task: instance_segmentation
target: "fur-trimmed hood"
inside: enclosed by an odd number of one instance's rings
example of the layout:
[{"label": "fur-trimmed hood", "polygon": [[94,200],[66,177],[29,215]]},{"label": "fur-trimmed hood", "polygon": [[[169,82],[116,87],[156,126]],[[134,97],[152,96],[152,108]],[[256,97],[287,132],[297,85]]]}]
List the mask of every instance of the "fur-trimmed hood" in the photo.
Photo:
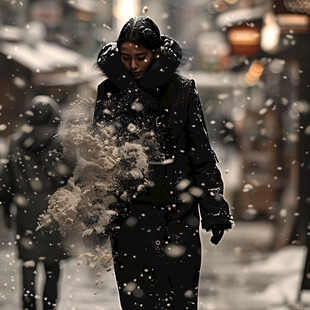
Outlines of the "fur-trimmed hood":
[{"label": "fur-trimmed hood", "polygon": [[[174,40],[168,37],[162,36],[162,44],[159,58],[155,60],[149,69],[145,73],[139,83],[139,86],[153,89],[163,84],[174,74],[181,62],[182,58],[182,52],[178,43]],[[98,54],[97,63],[99,68],[111,81],[115,85],[120,89],[124,89],[132,87],[136,87],[136,80],[132,77],[122,61],[120,55],[116,42],[112,42],[105,45]]]}]

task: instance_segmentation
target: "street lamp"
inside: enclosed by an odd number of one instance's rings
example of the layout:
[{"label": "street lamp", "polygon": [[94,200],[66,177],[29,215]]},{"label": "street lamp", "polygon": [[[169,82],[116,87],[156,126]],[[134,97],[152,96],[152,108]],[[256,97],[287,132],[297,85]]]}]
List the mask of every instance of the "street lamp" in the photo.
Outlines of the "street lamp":
[{"label": "street lamp", "polygon": [[262,49],[266,52],[270,53],[277,52],[277,49],[280,41],[281,33],[281,28],[277,21],[277,17],[271,12],[268,12],[264,17],[264,26],[262,27],[261,34],[261,40],[260,44]]},{"label": "street lamp", "polygon": [[115,5],[113,9],[113,13],[116,18],[115,25],[115,30],[118,32],[121,28],[125,22],[127,22],[130,18],[138,15],[139,14],[140,6],[140,0],[115,0]]}]

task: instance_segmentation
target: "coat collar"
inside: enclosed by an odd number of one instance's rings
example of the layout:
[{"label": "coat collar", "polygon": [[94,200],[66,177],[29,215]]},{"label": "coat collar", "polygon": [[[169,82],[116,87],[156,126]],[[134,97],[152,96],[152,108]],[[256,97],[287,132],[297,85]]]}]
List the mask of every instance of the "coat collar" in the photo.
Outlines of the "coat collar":
[{"label": "coat collar", "polygon": [[[144,75],[139,84],[140,87],[152,89],[156,88],[165,83],[176,71],[182,59],[182,53],[180,47],[176,41],[168,37],[162,36],[163,45],[161,47],[160,57],[156,60],[154,62],[149,69]],[[99,68],[111,81],[114,84],[121,89],[136,88],[137,84],[134,78],[130,74],[122,62],[116,42],[111,42],[104,46],[98,54],[97,63]]]}]

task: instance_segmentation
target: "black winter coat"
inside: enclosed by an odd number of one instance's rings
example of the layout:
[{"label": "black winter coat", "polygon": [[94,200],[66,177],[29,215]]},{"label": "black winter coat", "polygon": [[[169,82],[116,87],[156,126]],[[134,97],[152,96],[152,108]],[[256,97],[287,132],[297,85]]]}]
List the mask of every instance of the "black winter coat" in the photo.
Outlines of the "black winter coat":
[{"label": "black winter coat", "polygon": [[51,263],[55,262],[68,257],[68,254],[62,245],[62,238],[58,230],[52,233],[39,231],[36,230],[39,215],[43,214],[47,208],[49,196],[53,194],[59,187],[64,185],[66,181],[71,175],[73,168],[72,163],[65,159],[62,153],[62,149],[59,142],[53,138],[56,129],[52,126],[48,128],[46,125],[36,125],[30,134],[21,131],[14,135],[9,147],[8,161],[0,168],[2,185],[0,191],[0,200],[4,208],[6,216],[10,216],[10,208],[11,204],[15,204],[17,209],[16,222],[17,243],[19,252],[19,258],[26,260],[40,260]]},{"label": "black winter coat", "polygon": [[[181,50],[176,42],[165,37],[165,44],[162,48],[159,59],[154,62],[151,67],[138,82],[133,79],[123,64],[115,44],[109,44],[104,47],[98,57],[98,67],[109,77],[98,86],[97,99],[94,117],[94,124],[103,121],[116,124],[121,136],[126,135],[128,139],[135,137],[127,131],[127,127],[131,123],[141,128],[155,131],[166,159],[173,159],[173,164],[169,165],[166,185],[159,194],[168,204],[181,203],[182,207],[177,210],[179,218],[189,217],[193,214],[198,215],[198,202],[202,219],[202,227],[208,230],[215,226],[224,229],[232,228],[232,220],[227,203],[223,197],[223,184],[220,173],[216,166],[217,158],[210,145],[207,130],[199,97],[194,81],[182,77],[175,73],[181,59]],[[186,194],[180,195],[175,186],[182,180],[190,180],[190,185],[186,187]],[[138,195],[137,200],[153,200],[150,191]],[[137,102],[143,108],[135,109]],[[157,190],[151,190],[152,194]]]},{"label": "black winter coat", "polygon": [[[232,221],[227,204],[222,195],[223,185],[219,171],[216,166],[217,159],[210,145],[199,97],[193,80],[185,79],[174,72],[181,61],[181,51],[176,42],[167,38],[159,56],[139,82],[133,79],[122,62],[115,44],[109,44],[103,48],[98,57],[98,65],[108,78],[99,85],[94,117],[94,124],[101,122],[116,125],[118,140],[131,140],[139,137],[138,133],[128,130],[128,125],[132,124],[139,128],[154,132],[159,146],[150,157],[151,178],[153,185],[131,199],[125,218],[119,217],[119,229],[115,229],[111,235],[115,272],[122,309],[136,309],[140,306],[146,309],[168,309],[182,309],[197,310],[198,297],[199,272],[201,263],[201,247],[199,233],[199,207],[202,220],[202,227],[210,231],[215,225],[219,229],[228,229],[232,227]],[[128,293],[127,286],[135,288]]]}]

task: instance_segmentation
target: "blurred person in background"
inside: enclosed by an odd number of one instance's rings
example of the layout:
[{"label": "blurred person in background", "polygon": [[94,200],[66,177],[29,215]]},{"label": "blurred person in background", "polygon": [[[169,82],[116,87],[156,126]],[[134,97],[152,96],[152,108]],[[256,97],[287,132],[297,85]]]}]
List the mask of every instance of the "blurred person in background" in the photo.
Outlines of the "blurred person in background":
[{"label": "blurred person in background", "polygon": [[[36,231],[38,217],[47,209],[49,196],[62,186],[71,175],[73,168],[72,163],[63,154],[60,142],[55,136],[61,121],[59,107],[55,100],[47,96],[35,96],[32,101],[30,107],[25,113],[25,121],[17,132],[10,138],[9,151],[6,159],[2,161],[0,169],[2,185],[0,189],[0,201],[4,207],[5,223],[8,228],[16,228],[16,235],[18,250],[18,257],[23,261],[22,268],[22,281],[23,285],[22,300],[24,310],[36,310],[36,297],[35,284],[37,266],[39,262],[43,263],[45,271],[45,280],[43,296],[43,310],[55,309],[57,300],[58,282],[60,275],[60,261],[68,257],[68,253],[63,247],[63,243],[60,233],[56,231],[52,233],[44,233]],[[12,212],[15,206],[17,215]]]},{"label": "blurred person in background", "polygon": [[160,35],[158,27],[150,18],[138,17],[129,20],[123,27],[116,42],[110,43],[103,47],[98,56],[98,66],[107,77],[98,87],[97,98],[94,116],[94,125],[101,123],[114,125],[118,141],[129,141],[139,138],[139,130],[128,130],[132,127],[154,132],[159,148],[149,156],[152,186],[132,197],[128,207],[127,217],[117,219],[117,225],[110,235],[112,243],[114,266],[122,309],[154,309],[197,310],[198,286],[201,261],[201,246],[199,232],[199,210],[202,218],[202,227],[208,231],[212,231],[211,243],[218,244],[225,230],[232,228],[233,223],[227,203],[223,197],[223,183],[217,165],[217,158],[210,145],[199,96],[193,80],[187,79],[175,73],[182,59],[181,48],[175,40]]}]

